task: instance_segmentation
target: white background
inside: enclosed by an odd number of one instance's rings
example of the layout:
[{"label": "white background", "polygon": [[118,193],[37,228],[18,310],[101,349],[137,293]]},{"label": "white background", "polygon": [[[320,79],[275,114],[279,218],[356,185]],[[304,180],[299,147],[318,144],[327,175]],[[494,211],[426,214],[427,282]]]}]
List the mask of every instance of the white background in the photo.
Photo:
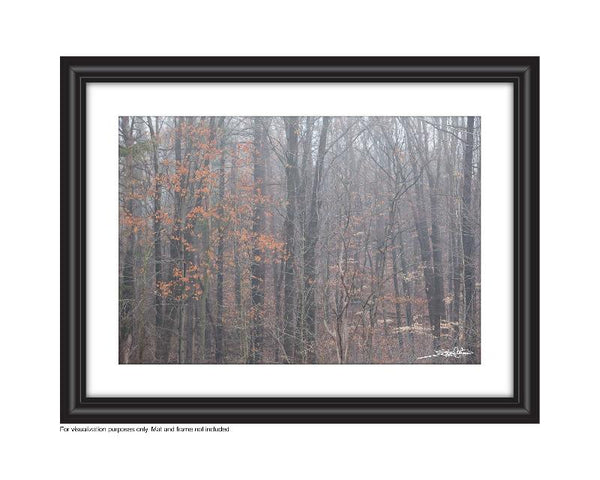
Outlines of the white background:
[{"label": "white background", "polygon": [[[512,276],[513,205],[512,176],[513,89],[511,84],[205,84],[116,84],[98,83],[87,86],[87,256],[87,367],[88,395],[95,396],[403,396],[513,396]],[[159,111],[161,115],[277,115],[301,114],[324,115],[473,115],[482,117],[482,305],[481,365],[223,365],[118,365],[118,152],[117,127],[119,114],[140,114]]]},{"label": "white background", "polygon": [[[108,1],[100,2],[13,2],[3,7],[0,138],[2,146],[2,266],[0,278],[2,335],[2,384],[0,436],[4,439],[2,473],[8,478],[200,478],[215,474],[223,478],[394,478],[592,478],[597,474],[598,388],[598,237],[598,184],[600,163],[595,142],[600,104],[598,94],[597,17],[590,2],[459,1],[363,2],[265,2],[258,0],[242,2]],[[69,55],[257,55],[542,55],[541,227],[542,417],[541,425],[233,426],[231,434],[131,435],[120,436],[60,433],[58,424],[59,334],[59,55]]]}]

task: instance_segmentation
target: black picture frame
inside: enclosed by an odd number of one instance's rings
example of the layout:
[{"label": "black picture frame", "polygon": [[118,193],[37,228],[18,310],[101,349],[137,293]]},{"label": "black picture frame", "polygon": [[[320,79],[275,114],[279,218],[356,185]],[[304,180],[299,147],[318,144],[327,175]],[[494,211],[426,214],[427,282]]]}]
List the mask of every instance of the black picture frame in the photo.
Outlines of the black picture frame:
[{"label": "black picture frame", "polygon": [[[539,423],[539,57],[61,57],[61,381],[60,418],[61,423]],[[514,88],[514,393],[512,398],[391,398],[385,397],[355,398],[173,398],[87,397],[86,389],[86,85],[91,82],[450,82],[510,82]]]}]

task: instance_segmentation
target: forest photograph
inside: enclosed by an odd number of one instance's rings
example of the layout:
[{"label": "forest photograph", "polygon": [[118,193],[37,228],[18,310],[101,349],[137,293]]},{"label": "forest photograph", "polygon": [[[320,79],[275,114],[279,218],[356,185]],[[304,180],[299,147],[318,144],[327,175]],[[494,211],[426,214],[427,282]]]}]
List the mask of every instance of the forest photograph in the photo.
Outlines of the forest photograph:
[{"label": "forest photograph", "polygon": [[481,230],[480,226],[481,170],[481,117],[468,116],[436,117],[316,116],[292,117],[122,116],[118,118],[119,167],[119,364],[479,364],[481,360]]}]

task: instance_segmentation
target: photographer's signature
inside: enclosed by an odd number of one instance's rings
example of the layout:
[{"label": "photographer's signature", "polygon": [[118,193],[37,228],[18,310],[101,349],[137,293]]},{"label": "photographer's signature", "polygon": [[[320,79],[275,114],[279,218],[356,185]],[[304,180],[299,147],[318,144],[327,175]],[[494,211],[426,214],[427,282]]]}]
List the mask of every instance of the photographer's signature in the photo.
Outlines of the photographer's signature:
[{"label": "photographer's signature", "polygon": [[462,347],[455,347],[451,350],[436,350],[434,354],[420,357],[419,356],[416,360],[438,357],[447,357],[458,358],[462,356],[471,355],[474,353],[469,350]]}]

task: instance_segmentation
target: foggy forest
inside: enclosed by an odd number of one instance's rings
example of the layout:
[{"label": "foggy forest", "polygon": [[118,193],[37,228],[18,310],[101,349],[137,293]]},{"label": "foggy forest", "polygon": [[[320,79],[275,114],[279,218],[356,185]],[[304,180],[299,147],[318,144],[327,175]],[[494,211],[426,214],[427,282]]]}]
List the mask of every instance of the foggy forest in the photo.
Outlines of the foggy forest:
[{"label": "foggy forest", "polygon": [[338,364],[453,364],[480,363],[480,135],[480,117],[209,117],[123,116],[119,118],[119,363]]}]

